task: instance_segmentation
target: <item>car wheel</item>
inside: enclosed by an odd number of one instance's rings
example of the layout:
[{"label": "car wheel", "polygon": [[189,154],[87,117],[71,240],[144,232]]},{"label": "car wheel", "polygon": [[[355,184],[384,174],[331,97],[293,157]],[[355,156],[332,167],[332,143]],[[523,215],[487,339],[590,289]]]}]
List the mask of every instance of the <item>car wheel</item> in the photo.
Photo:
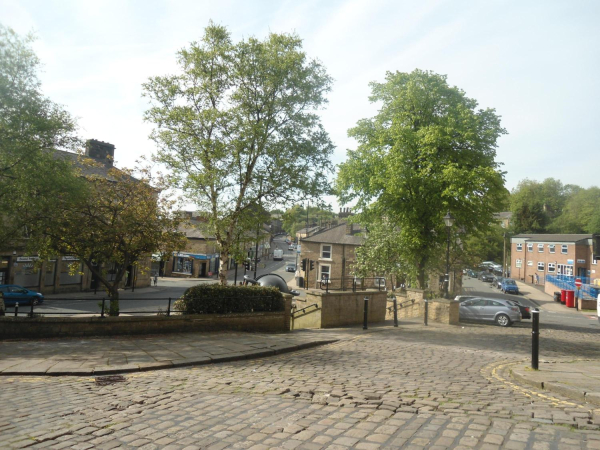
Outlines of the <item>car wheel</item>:
[{"label": "car wheel", "polygon": [[499,326],[506,327],[510,326],[512,323],[510,319],[507,315],[503,314],[499,314],[496,318],[496,322]]}]

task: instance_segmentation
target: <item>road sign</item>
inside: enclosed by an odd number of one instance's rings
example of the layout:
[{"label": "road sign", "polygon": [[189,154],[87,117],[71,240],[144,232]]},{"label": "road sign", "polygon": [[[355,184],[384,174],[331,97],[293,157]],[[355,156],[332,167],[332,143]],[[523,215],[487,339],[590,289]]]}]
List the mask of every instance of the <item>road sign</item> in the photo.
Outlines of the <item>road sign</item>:
[{"label": "road sign", "polygon": [[580,278],[576,278],[575,282],[575,286],[578,288],[580,288],[582,284],[582,282]]}]

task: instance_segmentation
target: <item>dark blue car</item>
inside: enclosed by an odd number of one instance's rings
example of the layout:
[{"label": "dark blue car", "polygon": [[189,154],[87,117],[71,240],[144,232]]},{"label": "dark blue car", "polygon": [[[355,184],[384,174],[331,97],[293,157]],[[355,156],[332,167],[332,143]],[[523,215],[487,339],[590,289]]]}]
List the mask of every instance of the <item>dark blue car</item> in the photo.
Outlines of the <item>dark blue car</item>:
[{"label": "dark blue car", "polygon": [[3,296],[5,307],[13,306],[19,302],[19,306],[26,305],[31,305],[31,301],[35,305],[43,303],[44,297],[42,294],[35,291],[29,290],[21,286],[15,285],[0,285],[0,291]]},{"label": "dark blue car", "polygon": [[501,289],[504,293],[509,293],[518,295],[519,291],[518,287],[516,283],[513,279],[508,278],[504,278],[502,281],[501,286],[500,285]]}]

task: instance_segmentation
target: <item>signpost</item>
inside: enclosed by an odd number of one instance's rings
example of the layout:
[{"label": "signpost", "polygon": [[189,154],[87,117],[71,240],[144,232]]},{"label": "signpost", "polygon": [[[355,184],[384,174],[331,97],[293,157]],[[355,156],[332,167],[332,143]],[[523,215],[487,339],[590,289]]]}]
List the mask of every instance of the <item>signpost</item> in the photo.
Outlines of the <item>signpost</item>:
[{"label": "signpost", "polygon": [[576,309],[580,309],[578,307],[578,302],[581,296],[581,292],[580,292],[582,284],[582,282],[581,278],[576,278],[575,281],[575,285],[577,289],[577,294],[576,301],[575,305]]}]

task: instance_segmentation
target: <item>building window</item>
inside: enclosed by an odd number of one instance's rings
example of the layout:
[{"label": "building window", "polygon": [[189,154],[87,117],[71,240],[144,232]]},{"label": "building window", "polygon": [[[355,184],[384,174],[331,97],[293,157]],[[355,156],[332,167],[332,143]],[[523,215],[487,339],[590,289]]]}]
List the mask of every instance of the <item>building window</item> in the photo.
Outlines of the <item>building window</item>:
[{"label": "building window", "polygon": [[518,268],[520,268],[522,264],[522,260],[520,259],[516,259],[515,266]]},{"label": "building window", "polygon": [[521,242],[520,244],[516,244],[516,251],[520,251],[519,252],[523,250],[523,245]]},{"label": "building window", "polygon": [[321,247],[321,258],[326,259],[331,259],[332,251],[332,246],[330,245],[322,244]]},{"label": "building window", "polygon": [[561,253],[563,254],[567,254],[568,252],[568,245],[562,245],[561,248]]},{"label": "building window", "polygon": [[548,263],[547,270],[548,273],[553,273],[555,272],[556,264],[554,263]]},{"label": "building window", "polygon": [[527,248],[528,252],[533,252],[533,244],[529,243],[531,244],[527,244]]},{"label": "building window", "polygon": [[555,253],[555,246],[554,244],[550,244],[548,245],[549,253]]},{"label": "building window", "polygon": [[533,261],[528,261],[527,264],[529,266],[533,266]]},{"label": "building window", "polygon": [[174,257],[173,264],[173,272],[188,274],[192,274],[192,267],[193,261],[189,259],[186,255],[185,257]]},{"label": "building window", "polygon": [[537,265],[537,270],[540,271],[544,271],[545,267],[545,263],[543,262],[538,262]]},{"label": "building window", "polygon": [[592,263],[593,265],[597,265],[598,260],[597,259],[593,259],[592,257]]},{"label": "building window", "polygon": [[543,253],[544,249],[544,244],[538,244],[538,252],[539,252]]},{"label": "building window", "polygon": [[331,272],[331,266],[329,265],[320,265],[319,269],[320,273],[319,280],[329,280]]}]

